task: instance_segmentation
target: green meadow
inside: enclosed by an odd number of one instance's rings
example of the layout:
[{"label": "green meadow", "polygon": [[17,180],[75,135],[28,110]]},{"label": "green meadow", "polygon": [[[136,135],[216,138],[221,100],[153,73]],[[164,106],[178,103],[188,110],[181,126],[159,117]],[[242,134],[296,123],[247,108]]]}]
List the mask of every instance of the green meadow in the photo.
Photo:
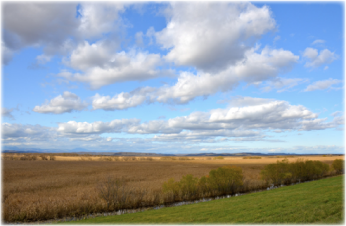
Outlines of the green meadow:
[{"label": "green meadow", "polygon": [[312,224],[344,224],[344,175],[303,183],[298,185],[282,187],[278,189],[248,194],[241,196],[182,206],[164,208],[157,210],[150,210],[136,213],[103,217],[97,217],[83,220],[68,222],[63,222],[67,224]]}]

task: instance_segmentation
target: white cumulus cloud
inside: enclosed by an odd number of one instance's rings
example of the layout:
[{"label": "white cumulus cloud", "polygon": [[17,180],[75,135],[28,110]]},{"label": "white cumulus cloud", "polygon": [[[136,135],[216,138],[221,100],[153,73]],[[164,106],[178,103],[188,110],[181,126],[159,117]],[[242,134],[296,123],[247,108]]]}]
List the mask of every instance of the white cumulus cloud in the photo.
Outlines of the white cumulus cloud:
[{"label": "white cumulus cloud", "polygon": [[91,123],[85,122],[81,122],[71,121],[64,123],[59,123],[59,126],[57,130],[59,132],[66,135],[73,134],[97,134],[108,133],[112,132],[113,133],[117,133],[122,131],[128,126],[139,123],[139,120],[135,119],[124,119],[120,120],[114,120],[110,122],[103,122],[99,121]]},{"label": "white cumulus cloud", "polygon": [[160,54],[152,54],[145,52],[137,52],[134,50],[127,52],[122,51],[120,52],[115,52],[115,46],[114,42],[100,41],[91,45],[86,41],[79,45],[72,53],[70,57],[64,59],[65,64],[77,70],[81,70],[83,73],[73,73],[66,71],[60,73],[57,75],[72,81],[76,81],[88,83],[92,89],[97,89],[103,86],[119,82],[132,81],[141,81],[154,78],[161,76],[170,76],[173,74],[169,71],[165,70],[160,71],[156,68],[163,64]]},{"label": "white cumulus cloud", "polygon": [[309,91],[322,90],[330,88],[334,88],[333,87],[334,84],[338,84],[342,82],[341,80],[329,78],[328,80],[317,81],[308,86],[307,87],[304,91],[306,92]]},{"label": "white cumulus cloud", "polygon": [[[281,72],[289,70],[297,60],[300,58],[289,51],[281,49],[272,49],[265,47],[259,52],[254,48],[247,51],[246,56],[244,60],[218,73],[214,73],[198,72],[194,74],[190,72],[181,72],[176,83],[172,86],[166,85],[158,88],[144,87],[129,93],[120,93],[112,98],[104,96],[105,97],[98,96],[93,103],[94,109],[101,109],[110,110],[123,109],[136,106],[145,102],[152,102],[184,104],[200,96],[206,96],[214,94],[218,92],[223,92],[231,90],[238,85],[239,82],[244,81],[250,83],[261,81],[274,78]],[[283,80],[288,88],[293,87],[298,80]]]},{"label": "white cumulus cloud", "polygon": [[137,106],[141,104],[146,100],[146,96],[144,95],[132,95],[129,93],[125,93],[123,92],[111,98],[110,96],[102,96],[97,93],[92,99],[92,106],[94,110],[98,109],[109,110],[121,110]]},{"label": "white cumulus cloud", "polygon": [[305,67],[316,68],[325,64],[329,64],[333,62],[333,61],[337,59],[337,55],[333,52],[329,51],[331,50],[326,49],[322,50],[318,55],[318,50],[313,48],[308,47],[308,48],[305,49],[302,55],[310,61],[306,62]]},{"label": "white cumulus cloud", "polygon": [[84,38],[98,38],[105,33],[116,32],[120,24],[115,22],[119,19],[119,13],[125,9],[125,4],[120,2],[113,2],[97,3],[83,2],[79,4],[78,13],[76,16],[78,3],[74,2],[7,2],[3,4],[3,40],[6,50],[3,61],[6,65],[11,60],[11,56],[17,51],[28,46],[43,46],[44,56],[44,61],[38,63],[45,63],[52,56],[56,54],[66,54],[72,49],[75,44],[70,40],[74,39],[77,43]]},{"label": "white cumulus cloud", "polygon": [[155,36],[157,41],[164,48],[170,50],[165,59],[173,62],[177,65],[195,66],[199,69],[206,71],[216,71],[223,70],[228,66],[235,63],[244,58],[245,53],[261,35],[275,28],[275,22],[268,7],[264,6],[259,8],[250,3],[222,2],[172,2],[167,12],[168,23],[166,28],[161,31],[157,32]]},{"label": "white cumulus cloud", "polygon": [[40,106],[37,106],[32,110],[39,113],[47,113],[60,114],[68,112],[85,110],[84,109],[88,107],[88,103],[82,101],[76,94],[66,91],[63,94],[58,96],[54,98],[48,102]]},{"label": "white cumulus cloud", "polygon": [[322,44],[325,43],[325,40],[317,39],[319,40],[314,40],[316,41],[312,42],[312,45],[318,44]]}]

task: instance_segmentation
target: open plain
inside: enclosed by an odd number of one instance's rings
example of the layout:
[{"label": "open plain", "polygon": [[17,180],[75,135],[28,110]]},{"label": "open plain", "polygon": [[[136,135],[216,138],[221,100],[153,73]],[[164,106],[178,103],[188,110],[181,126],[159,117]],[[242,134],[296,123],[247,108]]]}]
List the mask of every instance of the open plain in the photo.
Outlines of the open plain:
[{"label": "open plain", "polygon": [[[189,174],[199,177],[207,175],[210,170],[227,165],[235,165],[242,168],[245,180],[260,184],[264,182],[260,178],[260,172],[266,164],[274,163],[285,158],[273,156],[251,159],[240,157],[224,157],[224,159],[215,159],[211,157],[189,157],[187,161],[187,157],[152,157],[148,158],[134,157],[76,156],[62,156],[56,155],[54,161],[43,160],[39,156],[36,161],[24,160],[19,160],[23,155],[15,156],[17,160],[9,160],[8,156],[3,155],[2,166],[3,177],[2,186],[2,212],[5,222],[24,221],[36,221],[104,211],[106,209],[105,203],[99,196],[97,188],[108,176],[125,179],[129,188],[146,189],[145,195],[149,200],[151,195],[160,190],[164,182],[171,178],[178,180],[184,175]],[[300,159],[318,160],[331,165],[334,159],[344,159],[344,156],[286,156],[290,163]]]}]

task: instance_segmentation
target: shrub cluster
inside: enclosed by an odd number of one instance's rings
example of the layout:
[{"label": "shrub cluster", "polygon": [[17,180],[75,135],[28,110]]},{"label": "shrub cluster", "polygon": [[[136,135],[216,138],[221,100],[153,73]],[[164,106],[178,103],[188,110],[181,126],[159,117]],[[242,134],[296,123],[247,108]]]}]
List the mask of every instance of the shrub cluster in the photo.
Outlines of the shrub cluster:
[{"label": "shrub cluster", "polygon": [[194,160],[194,158],[184,157],[179,157],[178,160]]},{"label": "shrub cluster", "polygon": [[127,208],[135,208],[140,206],[143,201],[143,198],[147,191],[143,189],[137,189],[137,190],[130,188],[126,185],[126,180],[122,178],[121,179],[108,177],[105,181],[99,184],[97,188],[99,192],[99,196],[107,203],[107,209],[111,210],[115,210]]},{"label": "shrub cluster", "polygon": [[49,160],[53,161],[56,160],[56,157],[52,155],[50,155],[49,158]]},{"label": "shrub cluster", "polygon": [[213,158],[215,160],[221,159],[224,159],[224,157],[222,156],[218,156]]},{"label": "shrub cluster", "polygon": [[144,161],[153,161],[153,158],[151,157],[139,157],[139,160]]},{"label": "shrub cluster", "polygon": [[130,156],[128,157],[125,156],[121,158],[123,159],[121,160],[126,161],[135,161],[138,159],[135,157]]},{"label": "shrub cluster", "polygon": [[261,173],[261,178],[269,184],[279,185],[305,181],[310,180],[317,179],[323,177],[329,170],[329,165],[318,161],[307,160],[305,161],[299,159],[295,162],[289,163],[287,159],[283,159],[285,160],[279,161],[275,164],[270,164],[265,166]]},{"label": "shrub cluster", "polygon": [[247,157],[243,157],[243,159],[260,159],[263,157],[253,156],[245,156]]},{"label": "shrub cluster", "polygon": [[48,157],[45,155],[39,155],[39,158],[40,156],[42,160],[48,160]]},{"label": "shrub cluster", "polygon": [[336,173],[340,174],[345,172],[345,161],[341,159],[338,159],[334,160],[332,164],[332,168],[336,171]]},{"label": "shrub cluster", "polygon": [[215,170],[211,170],[207,176],[203,176],[200,178],[195,177],[190,174],[183,176],[180,181],[176,181],[172,178],[163,184],[162,189],[163,193],[169,196],[171,201],[189,200],[194,199],[208,197],[218,195],[233,194],[241,190],[243,183],[243,176],[241,167],[229,166],[225,166],[219,168]]},{"label": "shrub cluster", "polygon": [[161,160],[165,160],[167,161],[172,160],[177,160],[177,158],[168,156],[164,156],[159,159]]},{"label": "shrub cluster", "polygon": [[20,160],[37,160],[37,156],[35,155],[31,155],[25,154],[24,156],[20,157]]}]

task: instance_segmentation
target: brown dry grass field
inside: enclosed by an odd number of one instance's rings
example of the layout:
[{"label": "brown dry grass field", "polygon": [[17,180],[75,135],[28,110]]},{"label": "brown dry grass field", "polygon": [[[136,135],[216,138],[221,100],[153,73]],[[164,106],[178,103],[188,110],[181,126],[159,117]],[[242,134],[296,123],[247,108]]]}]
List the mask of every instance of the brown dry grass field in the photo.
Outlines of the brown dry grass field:
[{"label": "brown dry grass field", "polygon": [[[2,210],[3,218],[7,221],[23,220],[28,219],[34,220],[64,217],[68,214],[74,214],[88,213],[90,209],[103,211],[105,205],[98,195],[96,186],[108,176],[123,178],[128,182],[127,187],[144,188],[152,191],[160,189],[163,183],[170,178],[181,179],[183,175],[190,174],[200,177],[208,174],[210,170],[226,165],[236,165],[241,167],[245,178],[254,181],[260,181],[260,171],[268,164],[284,159],[275,157],[263,157],[259,159],[245,159],[241,157],[226,157],[222,159],[215,159],[208,157],[193,157],[188,160],[179,160],[178,156],[174,160],[162,159],[158,157],[147,158],[137,157],[135,161],[128,157],[121,158],[66,156],[55,156],[55,161],[44,161],[39,158],[35,161],[9,160],[3,154],[2,167]],[[334,159],[344,159],[344,156],[300,156],[287,158],[290,162],[300,158],[306,160],[318,160],[330,165]]]}]

